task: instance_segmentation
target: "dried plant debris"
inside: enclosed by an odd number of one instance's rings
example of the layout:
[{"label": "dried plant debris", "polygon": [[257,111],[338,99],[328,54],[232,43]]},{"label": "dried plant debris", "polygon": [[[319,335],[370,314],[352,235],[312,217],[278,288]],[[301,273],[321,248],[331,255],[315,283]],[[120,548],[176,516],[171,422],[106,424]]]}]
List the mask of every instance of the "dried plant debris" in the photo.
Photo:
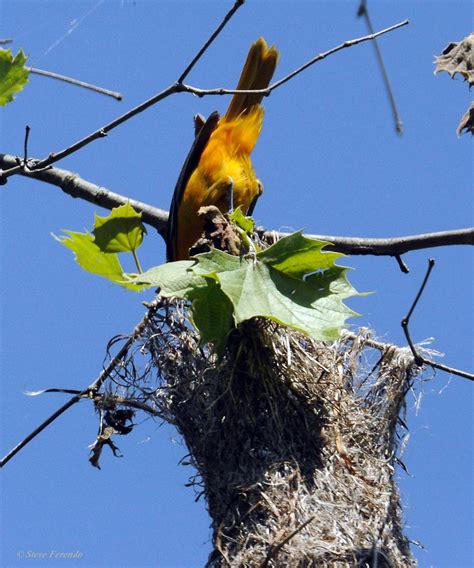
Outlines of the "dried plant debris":
[{"label": "dried plant debris", "polygon": [[134,416],[134,411],[128,408],[118,408],[113,398],[108,399],[105,395],[96,402],[96,407],[100,415],[99,430],[95,442],[90,446],[91,454],[89,460],[94,467],[100,469],[100,460],[104,446],[108,446],[115,457],[123,457],[118,447],[112,440],[112,435],[128,435],[133,429],[133,425],[132,420]]},{"label": "dried plant debris", "polygon": [[[462,76],[466,82],[467,80],[470,88],[474,83],[474,33],[471,34],[458,43],[450,43],[435,61],[436,65],[435,74],[445,70],[453,78],[458,74]],[[463,131],[467,132],[474,133],[474,102],[463,116],[456,130],[459,136]]]},{"label": "dried plant debris", "polygon": [[209,252],[212,247],[218,250],[224,251],[237,256],[247,251],[242,250],[242,241],[235,229],[218,208],[214,206],[208,206],[206,207],[201,207],[198,214],[203,220],[204,234],[193,246],[190,250],[190,255],[194,255],[205,252]]},{"label": "dried plant debris", "polygon": [[[231,333],[224,355],[219,360],[209,349],[200,347],[199,338],[188,320],[186,303],[164,299],[144,330],[137,345],[106,385],[109,408],[111,400],[122,401],[114,410],[115,415],[125,400],[133,402],[135,408],[151,408],[154,415],[176,426],[190,451],[187,460],[198,471],[190,480],[198,496],[205,496],[212,521],[214,549],[207,566],[305,566],[416,566],[403,531],[400,500],[394,477],[402,437],[405,397],[418,371],[410,351],[375,342],[367,329],[354,334],[346,332],[334,343],[317,341],[261,317],[250,320]],[[104,426],[118,430],[116,421],[103,419]]]},{"label": "dried plant debris", "polygon": [[448,72],[453,79],[456,74],[459,74],[468,82],[470,87],[474,84],[474,33],[471,34],[458,43],[451,43],[445,48],[440,56],[436,58],[436,65],[435,74],[444,71]]},{"label": "dried plant debris", "polygon": [[460,123],[456,131],[458,135],[462,134],[464,130],[474,136],[474,103],[471,103],[470,107],[467,111],[462,118]]}]

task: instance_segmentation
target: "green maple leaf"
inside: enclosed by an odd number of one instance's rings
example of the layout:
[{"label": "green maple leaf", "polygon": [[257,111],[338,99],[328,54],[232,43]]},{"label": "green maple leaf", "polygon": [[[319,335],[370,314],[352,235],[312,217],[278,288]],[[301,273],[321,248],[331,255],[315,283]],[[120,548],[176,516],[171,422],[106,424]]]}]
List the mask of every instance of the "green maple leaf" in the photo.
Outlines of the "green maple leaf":
[{"label": "green maple leaf", "polygon": [[213,279],[195,273],[193,269],[196,265],[196,260],[171,262],[152,268],[132,280],[143,286],[160,287],[160,294],[166,297],[176,297],[192,301],[191,319],[201,337],[201,344],[212,343],[216,352],[221,355],[225,347],[228,333],[235,325],[233,317],[233,307],[227,296],[223,293],[218,283]]},{"label": "green maple leaf", "polygon": [[67,236],[57,237],[53,235],[56,240],[74,252],[76,261],[84,270],[106,278],[130,290],[138,291],[146,287],[145,286],[127,281],[127,276],[124,272],[119,260],[117,254],[103,252],[94,241],[92,234],[69,231],[64,231]]},{"label": "green maple leaf", "polygon": [[129,203],[122,206],[112,209],[110,215],[103,217],[96,215],[93,233],[82,233],[70,231],[65,231],[66,237],[55,237],[58,241],[74,252],[76,261],[84,270],[106,278],[130,290],[139,291],[147,286],[133,282],[134,274],[129,274],[124,272],[117,253],[126,252],[132,252],[138,271],[142,272],[136,251],[143,241],[146,230],[141,220],[141,213],[137,213]]},{"label": "green maple leaf", "polygon": [[234,312],[232,304],[217,282],[212,279],[206,279],[206,286],[201,286],[188,297],[192,301],[191,320],[194,325],[199,331],[201,339],[201,344],[212,343],[215,351],[219,356],[223,354],[226,345],[229,332],[235,327]]},{"label": "green maple leaf", "polygon": [[195,275],[192,269],[196,262],[194,261],[183,260],[168,263],[154,267],[136,277],[133,281],[153,287],[160,286],[160,293],[166,297],[174,297],[188,299],[192,296],[195,291],[202,287],[207,287],[206,279],[199,275]]},{"label": "green maple leaf", "polygon": [[108,216],[103,217],[96,214],[93,232],[95,239],[95,243],[102,251],[107,253],[130,252],[135,252],[142,243],[146,229],[141,220],[142,214],[135,211],[128,202],[127,204],[114,208]]},{"label": "green maple leaf", "polygon": [[22,90],[28,81],[29,70],[25,68],[26,56],[21,49],[14,58],[11,52],[7,50],[0,49],[0,106],[4,106],[14,99],[15,94]]},{"label": "green maple leaf", "polygon": [[[234,326],[254,317],[265,317],[321,340],[336,340],[347,318],[358,315],[343,303],[344,299],[357,293],[347,280],[347,269],[334,263],[343,254],[321,250],[329,243],[306,238],[299,232],[282,239],[264,251],[241,258],[217,250],[196,256],[194,261],[181,261],[154,268],[138,277],[135,282],[152,286],[161,286],[161,294],[185,298],[192,301],[193,320],[203,339],[211,341],[221,350],[229,332]],[[217,322],[214,330],[213,321]]]},{"label": "green maple leaf", "polygon": [[344,299],[357,293],[348,282],[346,274],[348,269],[335,264],[335,260],[340,257],[341,253],[325,252],[321,250],[327,243],[306,238],[299,232],[279,240],[275,245],[255,255],[255,260],[241,259],[219,251],[215,251],[198,256],[199,265],[194,269],[195,273],[214,278],[233,304],[235,324],[238,324],[257,316],[268,318],[321,340],[333,340],[338,338],[341,329],[347,318],[358,315],[342,303]]}]

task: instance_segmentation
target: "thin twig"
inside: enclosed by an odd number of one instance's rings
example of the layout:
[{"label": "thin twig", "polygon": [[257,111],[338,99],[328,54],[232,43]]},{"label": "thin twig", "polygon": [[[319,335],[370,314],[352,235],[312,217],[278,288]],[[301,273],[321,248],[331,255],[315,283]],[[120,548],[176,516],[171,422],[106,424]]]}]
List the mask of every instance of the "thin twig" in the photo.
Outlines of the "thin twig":
[{"label": "thin twig", "polygon": [[87,387],[74,396],[51,415],[41,424],[12,449],[4,458],[0,460],[0,468],[4,466],[9,461],[32,440],[67,410],[83,398],[93,398],[104,382],[110,375],[117,365],[119,365],[136,339],[141,333],[144,327],[155,312],[158,305],[156,300],[149,304],[148,310],[141,322],[136,326],[132,333],[116,355],[112,359],[95,380]]},{"label": "thin twig", "polygon": [[42,431],[57,418],[67,410],[81,399],[81,395],[76,395],[67,402],[51,415],[39,426],[32,432],[27,436],[8,453],[5,457],[0,460],[0,468],[4,466],[9,461],[24,447]]},{"label": "thin twig", "polygon": [[[474,380],[474,375],[462,370],[438,363],[430,359],[423,358],[423,364],[434,368],[472,380]],[[364,338],[364,344],[379,350],[383,352],[387,351],[390,347],[394,347],[393,345],[377,341],[370,338]],[[341,334],[343,338],[347,337],[351,339],[355,339],[359,336],[344,329]],[[374,366],[371,372],[371,374],[383,359],[383,355],[378,362]]]},{"label": "thin twig", "polygon": [[410,335],[409,328],[409,321],[422,295],[430,276],[432,270],[435,264],[434,259],[429,259],[428,263],[428,267],[422,283],[411,307],[406,315],[401,322],[401,325],[408,343],[413,355],[415,362],[418,366],[427,365],[437,369],[457,375],[472,381],[474,381],[474,375],[465,371],[456,369],[427,359],[418,353]]},{"label": "thin twig", "polygon": [[453,374],[469,380],[474,381],[474,374],[466,371],[457,369],[453,367],[442,364],[422,357],[423,363],[424,364],[447,373]]},{"label": "thin twig", "polygon": [[409,273],[409,269],[407,265],[399,254],[398,254],[394,256],[396,257],[395,258],[400,268],[400,269],[403,273],[407,274]]},{"label": "thin twig", "polygon": [[[411,307],[407,315],[402,321],[402,327],[407,327],[412,314],[416,308],[417,304],[421,297],[428,281],[433,268],[435,264],[435,259],[429,259],[428,263],[428,267],[424,278],[419,290]],[[410,346],[414,352],[414,348],[413,348],[410,340],[409,342]],[[415,361],[418,357],[414,353]]]},{"label": "thin twig", "polygon": [[[258,90],[241,90],[217,89],[203,90],[182,83],[178,81],[139,105],[68,147],[56,153],[50,153],[48,157],[30,165],[29,168],[33,171],[44,168],[70,155],[99,138],[105,137],[109,132],[128,120],[164,99],[173,94],[185,92],[195,94],[199,96],[244,93],[261,93],[267,95],[313,64],[340,50],[374,38],[397,29],[409,23],[406,19],[400,23],[373,34],[347,41],[340,45],[314,58],[282,79],[271,85],[268,89]],[[5,184],[8,177],[22,173],[24,166],[20,164],[6,170],[0,171],[0,185]],[[238,0],[229,13],[233,13],[241,2]],[[222,29],[220,23],[217,33]],[[229,20],[224,19],[224,25]],[[205,43],[207,49],[209,41]]]},{"label": "thin twig", "polygon": [[23,163],[27,165],[28,159],[28,146],[29,136],[31,129],[30,125],[26,125],[25,130],[24,149],[24,156]]},{"label": "thin twig", "polygon": [[409,20],[405,20],[401,22],[383,30],[351,40],[348,40],[337,46],[312,58],[304,64],[281,79],[269,85],[266,89],[248,90],[227,89],[223,88],[207,89],[202,89],[183,83],[183,87],[186,92],[191,93],[200,97],[207,96],[212,96],[233,95],[238,93],[270,95],[275,90],[314,64],[341,50],[351,47],[360,43],[373,40],[381,35],[388,33],[409,24]]},{"label": "thin twig", "polygon": [[[109,401],[117,406],[124,406],[141,410],[153,416],[160,416],[159,412],[146,403],[136,400],[122,397],[118,396],[111,396],[107,395],[107,401]],[[103,401],[102,395],[99,395],[94,398],[94,401],[99,403]]]},{"label": "thin twig", "polygon": [[346,48],[351,47],[360,43],[373,40],[380,36],[393,31],[409,24],[409,20],[405,20],[401,22],[377,32],[351,40],[346,41],[338,46],[318,55],[285,77],[276,82],[269,87],[268,92],[272,91],[288,81],[303,71],[317,62],[333,54]]},{"label": "thin twig", "polygon": [[191,71],[195,65],[201,58],[207,50],[227,24],[240,7],[245,3],[245,0],[236,0],[233,7],[231,8],[225,16],[222,21],[206,42],[201,48],[186,68],[177,81],[178,83],[182,83]]},{"label": "thin twig", "polygon": [[[56,153],[50,153],[48,157],[33,164],[29,167],[33,171],[44,168],[72,154],[87,145],[93,141],[107,136],[107,133],[139,113],[143,111],[157,102],[180,90],[177,85],[172,85],[156,95],[124,114],[109,123],[68,147]],[[22,165],[0,173],[0,183],[8,177],[21,173]]]},{"label": "thin twig", "polygon": [[[389,101],[395,123],[395,127],[397,134],[402,135],[403,133],[403,124],[400,117],[391,85],[380,48],[376,39],[374,39],[373,43],[377,59],[382,75]],[[367,7],[367,0],[361,0],[357,15],[364,18],[368,29],[371,34],[375,33]]]},{"label": "thin twig", "polygon": [[116,99],[116,100],[120,101],[124,98],[121,93],[112,91],[107,89],[90,84],[67,76],[62,75],[49,71],[39,69],[31,67],[25,67],[29,72],[34,74],[58,80],[72,84],[104,95],[109,96]]},{"label": "thin twig", "polygon": [[38,391],[24,391],[24,394],[28,396],[36,396],[49,393],[57,393],[70,394],[79,395],[82,391],[75,389],[52,388],[47,388],[49,389],[45,389]]}]

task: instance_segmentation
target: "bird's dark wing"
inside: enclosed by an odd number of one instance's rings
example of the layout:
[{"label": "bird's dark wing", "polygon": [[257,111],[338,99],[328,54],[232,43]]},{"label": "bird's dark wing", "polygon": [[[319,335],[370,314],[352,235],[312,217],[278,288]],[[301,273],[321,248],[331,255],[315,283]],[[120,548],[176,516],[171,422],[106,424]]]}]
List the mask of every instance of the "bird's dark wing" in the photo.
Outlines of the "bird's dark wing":
[{"label": "bird's dark wing", "polygon": [[197,167],[202,154],[207,144],[212,133],[217,126],[219,119],[219,113],[213,112],[202,126],[199,131],[188,154],[181,171],[174,191],[170,208],[168,223],[167,239],[166,243],[167,261],[174,261],[174,242],[178,229],[178,211],[189,179],[193,172]]}]

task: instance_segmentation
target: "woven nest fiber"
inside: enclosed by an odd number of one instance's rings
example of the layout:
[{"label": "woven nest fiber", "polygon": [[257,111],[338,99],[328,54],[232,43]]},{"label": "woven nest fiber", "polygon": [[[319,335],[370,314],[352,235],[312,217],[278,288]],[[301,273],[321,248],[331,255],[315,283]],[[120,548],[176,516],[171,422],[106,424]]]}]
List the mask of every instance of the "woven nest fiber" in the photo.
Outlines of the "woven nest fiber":
[{"label": "woven nest fiber", "polygon": [[230,335],[225,355],[220,361],[209,349],[200,347],[198,338],[187,318],[186,304],[161,299],[140,334],[139,346],[108,386],[109,394],[120,392],[121,400],[135,401],[135,406],[153,409],[153,414],[176,426],[188,447],[189,461],[198,473],[191,479],[197,491],[205,496],[212,521],[214,549],[207,566],[295,566],[416,566],[403,532],[400,501],[395,481],[400,422],[406,396],[418,369],[409,350],[373,342],[368,331],[344,332],[339,341],[331,344],[319,342],[265,319],[248,320]]}]

